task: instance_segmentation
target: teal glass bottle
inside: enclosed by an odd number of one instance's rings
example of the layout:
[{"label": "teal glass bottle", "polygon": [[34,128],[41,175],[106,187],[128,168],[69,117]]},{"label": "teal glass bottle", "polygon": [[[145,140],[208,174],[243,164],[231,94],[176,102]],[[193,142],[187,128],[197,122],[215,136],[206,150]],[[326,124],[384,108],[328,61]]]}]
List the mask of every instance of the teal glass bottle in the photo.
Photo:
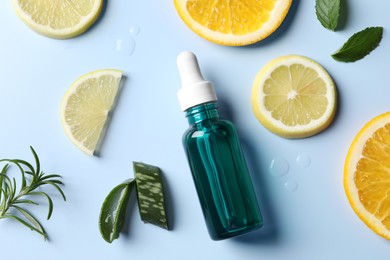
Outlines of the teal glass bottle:
[{"label": "teal glass bottle", "polygon": [[[186,113],[187,120],[190,126],[183,136],[183,144],[190,167],[207,227],[211,238],[217,240],[229,238],[252,231],[261,227],[263,222],[250,176],[239,141],[235,126],[229,121],[220,119],[218,113],[215,93],[210,82],[204,81],[199,71],[200,76],[192,77],[193,72],[187,72],[185,67],[189,67],[193,70],[199,68],[195,56],[191,53],[185,52],[178,56],[179,69],[181,73],[184,93],[178,93],[182,108]],[[204,86],[202,97],[197,96],[194,92],[203,88]],[[182,100],[192,99],[191,103]],[[188,82],[187,77],[192,78]],[[189,91],[189,87],[194,88]]]}]

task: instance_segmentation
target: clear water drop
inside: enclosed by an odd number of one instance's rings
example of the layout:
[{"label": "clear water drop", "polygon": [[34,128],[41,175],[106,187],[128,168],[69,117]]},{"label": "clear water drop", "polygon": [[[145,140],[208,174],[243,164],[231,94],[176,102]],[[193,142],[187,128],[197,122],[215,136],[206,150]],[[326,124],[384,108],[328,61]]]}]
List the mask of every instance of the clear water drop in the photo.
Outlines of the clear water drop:
[{"label": "clear water drop", "polygon": [[270,165],[269,170],[271,174],[272,175],[276,177],[281,177],[287,174],[289,170],[289,165],[285,158],[280,157],[276,157],[271,161]]},{"label": "clear water drop", "polygon": [[311,158],[307,155],[305,154],[301,154],[296,158],[296,162],[298,166],[302,168],[306,168],[310,166],[311,162]]},{"label": "clear water drop", "polygon": [[123,55],[130,56],[134,53],[135,49],[135,41],[130,36],[129,38],[119,39],[116,42],[116,50]]},{"label": "clear water drop", "polygon": [[295,192],[298,188],[298,183],[295,181],[287,181],[289,182],[285,182],[284,185],[285,189],[290,192]]},{"label": "clear water drop", "polygon": [[62,45],[62,50],[68,50],[72,47],[69,45],[64,45],[63,47]]},{"label": "clear water drop", "polygon": [[133,26],[131,27],[130,27],[129,31],[132,35],[136,36],[139,35],[140,31],[140,27],[138,26]]}]

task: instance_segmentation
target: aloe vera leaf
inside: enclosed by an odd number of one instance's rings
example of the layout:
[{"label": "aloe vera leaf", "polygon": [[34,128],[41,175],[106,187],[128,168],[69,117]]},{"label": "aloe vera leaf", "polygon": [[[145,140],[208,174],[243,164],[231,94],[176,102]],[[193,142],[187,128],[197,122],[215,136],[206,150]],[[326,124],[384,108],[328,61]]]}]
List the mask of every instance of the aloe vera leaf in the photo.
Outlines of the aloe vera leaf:
[{"label": "aloe vera leaf", "polygon": [[165,207],[165,203],[162,179],[160,170],[158,167],[138,162],[133,162],[133,166],[135,175],[137,192],[139,210],[140,212],[141,220],[147,223],[153,224],[165,229],[169,230],[166,211]]},{"label": "aloe vera leaf", "polygon": [[134,187],[135,182],[134,179],[129,179],[120,184],[113,189],[108,195],[105,199],[102,205],[100,214],[99,219],[99,224],[100,232],[104,240],[111,244],[114,240],[118,238],[121,231],[123,227],[125,220],[126,209],[129,201],[130,195]]}]

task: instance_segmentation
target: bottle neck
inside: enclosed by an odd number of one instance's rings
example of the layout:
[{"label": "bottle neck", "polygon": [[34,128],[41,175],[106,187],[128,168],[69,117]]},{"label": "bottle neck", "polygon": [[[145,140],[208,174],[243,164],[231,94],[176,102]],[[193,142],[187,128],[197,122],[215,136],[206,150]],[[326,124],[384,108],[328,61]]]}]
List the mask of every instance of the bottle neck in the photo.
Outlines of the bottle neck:
[{"label": "bottle neck", "polygon": [[197,124],[204,121],[209,120],[215,120],[219,119],[219,114],[217,108],[216,102],[208,102],[210,103],[201,104],[190,108],[186,110],[186,116],[189,123],[191,125]]}]

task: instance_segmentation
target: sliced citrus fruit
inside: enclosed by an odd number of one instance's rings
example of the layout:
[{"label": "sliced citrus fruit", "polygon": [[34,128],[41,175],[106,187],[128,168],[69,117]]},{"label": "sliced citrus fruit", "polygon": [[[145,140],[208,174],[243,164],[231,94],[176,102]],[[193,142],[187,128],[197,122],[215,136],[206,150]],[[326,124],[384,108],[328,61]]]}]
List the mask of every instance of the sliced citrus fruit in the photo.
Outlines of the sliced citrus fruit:
[{"label": "sliced citrus fruit", "polygon": [[255,115],[262,124],[270,131],[283,137],[290,138],[301,138],[311,136],[325,129],[332,122],[336,109],[336,91],[333,81],[329,75],[321,65],[310,59],[302,56],[294,55],[290,55],[277,58],[271,61],[259,71],[254,82],[252,90],[252,107]]},{"label": "sliced citrus fruit", "polygon": [[16,12],[23,22],[38,33],[49,37],[62,39],[71,38],[79,35],[86,31],[97,19],[101,12],[103,4],[103,0],[31,0],[12,0],[13,5]]},{"label": "sliced citrus fruit", "polygon": [[363,127],[354,139],[348,152],[344,168],[344,186],[347,197],[351,206],[355,212],[365,224],[375,232],[385,238],[390,240],[390,144],[390,111],[373,119]]},{"label": "sliced citrus fruit", "polygon": [[75,81],[63,97],[61,108],[61,118],[63,127],[66,133],[72,142],[83,151],[89,155],[92,155],[97,147],[102,136],[111,110],[116,100],[120,85],[122,75],[122,71],[111,69],[104,69],[91,72],[82,76]]},{"label": "sliced citrus fruit", "polygon": [[175,6],[181,18],[189,28],[202,37],[215,43],[233,46],[248,45],[259,41],[265,38],[275,31],[280,25],[287,14],[293,0],[215,0],[211,1],[199,0],[174,0]]}]

